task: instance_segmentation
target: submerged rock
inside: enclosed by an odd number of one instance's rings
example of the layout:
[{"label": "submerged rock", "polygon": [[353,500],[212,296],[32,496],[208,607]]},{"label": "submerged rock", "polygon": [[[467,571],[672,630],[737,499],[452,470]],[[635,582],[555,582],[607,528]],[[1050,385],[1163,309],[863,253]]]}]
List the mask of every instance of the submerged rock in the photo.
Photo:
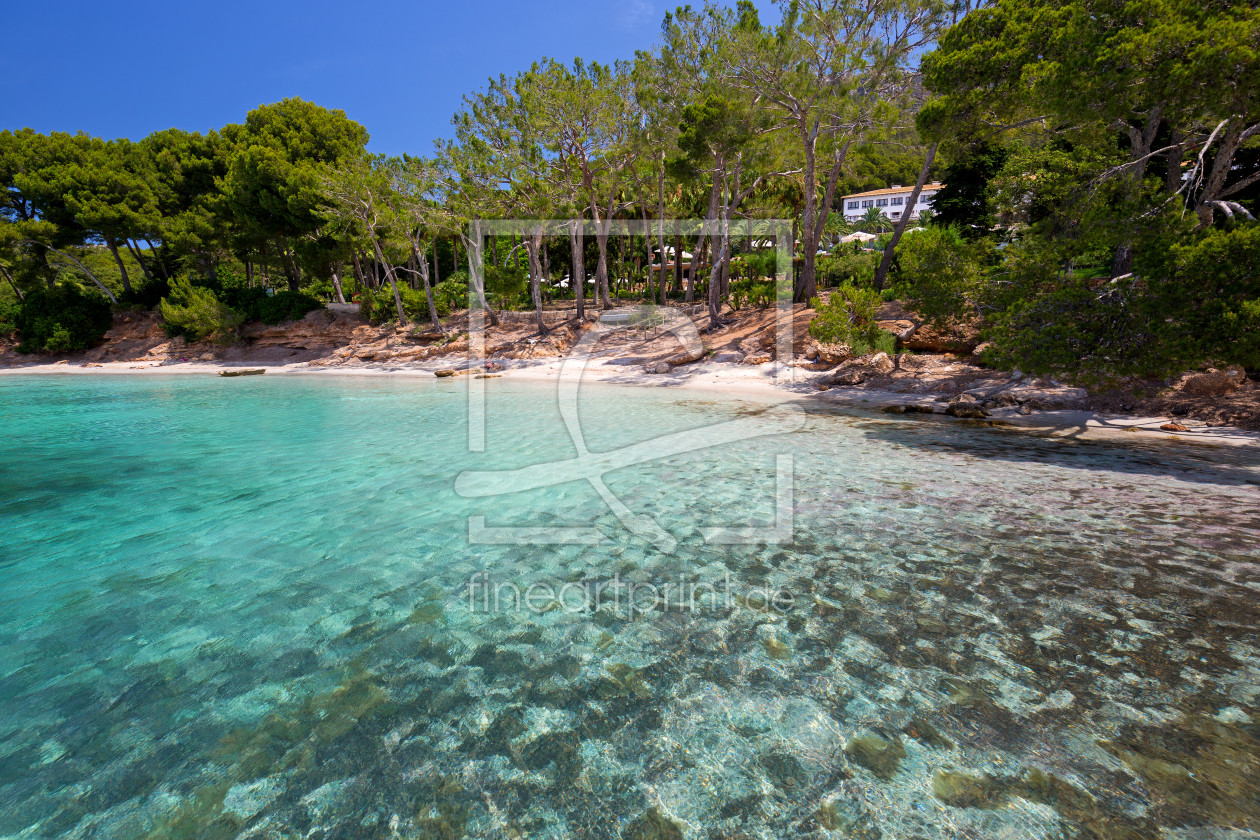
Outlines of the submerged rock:
[{"label": "submerged rock", "polygon": [[934,773],[932,787],[934,796],[946,805],[959,808],[974,808],[991,810],[1001,807],[1009,797],[1006,783],[986,777],[976,777],[964,773],[941,769]]},{"label": "submerged rock", "polygon": [[936,749],[953,749],[955,746],[954,742],[942,734],[931,724],[919,716],[915,716],[902,730],[905,734],[929,747]]},{"label": "submerged rock", "polygon": [[907,754],[900,738],[894,737],[888,740],[876,732],[868,732],[852,739],[845,749],[845,754],[853,761],[869,770],[882,781],[890,781],[895,774],[901,761]]},{"label": "submerged rock", "polygon": [[682,840],[683,836],[682,829],[674,822],[661,814],[654,807],[640,816],[630,823],[622,834],[623,840]]}]

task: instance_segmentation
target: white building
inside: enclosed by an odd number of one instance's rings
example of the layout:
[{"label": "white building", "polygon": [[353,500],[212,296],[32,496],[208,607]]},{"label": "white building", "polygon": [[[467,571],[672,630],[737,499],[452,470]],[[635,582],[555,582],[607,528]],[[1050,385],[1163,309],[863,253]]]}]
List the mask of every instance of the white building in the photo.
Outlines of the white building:
[{"label": "white building", "polygon": [[[842,205],[845,220],[851,223],[859,221],[872,206],[878,208],[882,214],[894,221],[898,221],[907,209],[906,204],[914,188],[895,185],[893,187],[844,196]],[[930,210],[932,198],[943,186],[938,180],[923,187],[914,208],[910,211],[912,217],[917,217],[925,210]]]}]

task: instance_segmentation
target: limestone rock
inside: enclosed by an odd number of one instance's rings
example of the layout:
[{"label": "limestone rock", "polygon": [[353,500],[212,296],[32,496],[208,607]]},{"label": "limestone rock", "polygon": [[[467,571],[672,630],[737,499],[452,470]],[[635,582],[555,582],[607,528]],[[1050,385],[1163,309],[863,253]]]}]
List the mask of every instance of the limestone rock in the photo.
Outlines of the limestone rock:
[{"label": "limestone rock", "polygon": [[1184,391],[1190,394],[1198,396],[1217,396],[1229,393],[1239,388],[1246,380],[1246,373],[1241,367],[1233,366],[1223,371],[1211,371],[1204,373],[1191,375],[1185,379],[1182,386]]},{"label": "limestone rock", "polygon": [[895,364],[888,354],[881,351],[872,355],[866,363],[868,367],[877,372],[883,374],[891,373],[895,368]]},{"label": "limestone rock", "polygon": [[644,368],[645,372],[651,374],[663,374],[671,372],[672,369],[670,364],[664,361],[663,361],[645,365]]},{"label": "limestone rock", "polygon": [[853,367],[840,370],[829,379],[827,384],[834,386],[853,386],[858,385],[865,381],[866,377],[866,372],[857,367]]},{"label": "limestone rock", "polygon": [[950,404],[948,408],[945,410],[945,414],[959,418],[966,419],[983,419],[990,414],[974,402],[969,403],[965,402],[956,402]]},{"label": "limestone rock", "polygon": [[705,355],[706,351],[702,345],[698,348],[680,353],[666,359],[665,361],[670,365],[676,366],[691,363],[699,360]]},{"label": "limestone rock", "polygon": [[741,364],[744,360],[744,355],[737,352],[725,352],[716,354],[711,361],[720,363]]},{"label": "limestone rock", "polygon": [[905,342],[914,336],[919,328],[914,321],[906,319],[895,319],[893,320],[882,320],[877,322],[879,327],[893,334],[901,342]]},{"label": "limestone rock", "polygon": [[961,325],[942,330],[923,324],[911,336],[902,342],[906,348],[918,351],[945,352],[970,355],[979,344],[978,331],[973,327]]},{"label": "limestone rock", "polygon": [[829,364],[840,364],[854,357],[851,349],[848,345],[842,344],[827,344],[819,343],[817,346],[817,357],[819,361]]}]

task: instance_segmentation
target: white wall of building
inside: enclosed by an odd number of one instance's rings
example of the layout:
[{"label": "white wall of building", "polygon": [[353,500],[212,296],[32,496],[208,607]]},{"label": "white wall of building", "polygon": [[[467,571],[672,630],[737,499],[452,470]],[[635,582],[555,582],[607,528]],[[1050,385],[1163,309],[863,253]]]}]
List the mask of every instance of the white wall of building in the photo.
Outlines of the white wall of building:
[{"label": "white wall of building", "polygon": [[[875,190],[844,197],[842,206],[845,219],[849,222],[855,222],[861,219],[870,207],[877,207],[883,215],[894,221],[899,220],[907,208],[906,204],[913,191],[913,187],[894,187],[889,189]],[[931,209],[931,201],[935,194],[943,186],[938,181],[924,186],[911,212],[912,217],[917,217],[922,211]]]}]

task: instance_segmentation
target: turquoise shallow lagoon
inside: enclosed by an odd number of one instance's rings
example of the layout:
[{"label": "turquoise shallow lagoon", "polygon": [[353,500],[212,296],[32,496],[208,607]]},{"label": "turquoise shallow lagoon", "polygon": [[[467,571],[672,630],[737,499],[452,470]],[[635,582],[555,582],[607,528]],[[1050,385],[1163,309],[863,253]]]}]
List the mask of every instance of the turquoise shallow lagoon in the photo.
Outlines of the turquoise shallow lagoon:
[{"label": "turquoise shallow lagoon", "polygon": [[[575,455],[550,386],[507,379],[487,381],[487,451],[467,452],[465,379],[64,377],[0,378],[0,838],[964,838],[1244,838],[1260,833],[1260,465],[1248,451],[1046,439],[1002,429],[811,407],[801,430],[655,460],[606,475],[610,492],[674,536],[678,549],[664,554],[629,532],[585,481],[490,498],[461,498],[453,488],[461,471],[527,466]],[[761,413],[761,403],[679,390],[587,386],[581,403],[586,442],[596,452]],[[544,596],[531,608],[470,609],[469,580],[480,573],[497,587],[609,581],[722,586],[723,598],[692,611],[660,606],[630,618],[623,609],[573,610]],[[721,545],[705,542],[701,527],[773,524],[777,453],[793,454],[794,530],[788,545]],[[600,545],[472,545],[471,516],[491,526],[584,526],[605,534]],[[767,608],[757,592],[789,592],[791,609]]]}]

